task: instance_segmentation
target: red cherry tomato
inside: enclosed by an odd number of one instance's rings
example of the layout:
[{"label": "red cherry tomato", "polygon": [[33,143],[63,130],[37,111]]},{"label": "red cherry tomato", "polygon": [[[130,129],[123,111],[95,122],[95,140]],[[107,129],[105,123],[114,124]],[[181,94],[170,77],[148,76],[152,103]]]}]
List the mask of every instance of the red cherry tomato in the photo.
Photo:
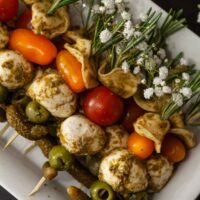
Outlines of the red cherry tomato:
[{"label": "red cherry tomato", "polygon": [[137,118],[141,116],[146,112],[143,109],[136,104],[133,98],[131,98],[125,101],[125,107],[124,112],[122,118],[122,124],[130,134],[132,132],[134,131],[133,123],[137,120]]},{"label": "red cherry tomato", "polygon": [[181,140],[172,135],[168,134],[167,134],[164,139],[163,143],[162,144],[162,154],[168,158],[171,162],[179,162],[183,160],[185,158],[186,154],[186,150],[184,145]]},{"label": "red cherry tomato", "polygon": [[16,23],[16,27],[19,28],[29,28],[30,30],[31,26],[32,12],[30,9],[26,9],[20,16]]},{"label": "red cherry tomato", "polygon": [[17,14],[19,6],[18,0],[0,0],[0,22],[7,22],[15,17]]},{"label": "red cherry tomato", "polygon": [[83,109],[86,116],[92,121],[99,125],[104,126],[111,125],[115,123],[115,122],[119,120],[123,112],[123,107],[124,107],[122,99],[117,95],[107,88],[102,86],[93,89],[87,93],[83,101]]}]

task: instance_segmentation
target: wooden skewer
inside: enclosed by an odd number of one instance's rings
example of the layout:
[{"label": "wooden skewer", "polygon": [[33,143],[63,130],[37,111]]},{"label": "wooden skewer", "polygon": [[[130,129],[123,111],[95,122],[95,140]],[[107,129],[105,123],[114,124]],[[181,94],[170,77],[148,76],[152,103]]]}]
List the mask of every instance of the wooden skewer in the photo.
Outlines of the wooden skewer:
[{"label": "wooden skewer", "polygon": [[16,132],[15,132],[5,145],[3,149],[3,152],[10,144],[11,146],[12,142],[20,135]]},{"label": "wooden skewer", "polygon": [[0,136],[2,136],[7,130],[10,126],[7,122],[4,127],[0,130]]},{"label": "wooden skewer", "polygon": [[24,150],[23,154],[26,155],[27,154],[34,149],[37,145],[35,141],[32,142],[32,143],[27,146]]},{"label": "wooden skewer", "polygon": [[31,196],[38,192],[38,191],[47,180],[45,177],[42,177],[35,187],[34,188],[29,195],[30,196]]}]

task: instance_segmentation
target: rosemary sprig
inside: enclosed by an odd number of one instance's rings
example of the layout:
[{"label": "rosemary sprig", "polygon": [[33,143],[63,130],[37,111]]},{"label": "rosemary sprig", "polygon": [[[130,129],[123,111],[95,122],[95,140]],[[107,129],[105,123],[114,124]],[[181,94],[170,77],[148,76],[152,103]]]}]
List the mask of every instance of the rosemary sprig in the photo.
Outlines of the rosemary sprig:
[{"label": "rosemary sprig", "polygon": [[52,4],[47,13],[49,15],[53,15],[56,11],[58,8],[71,4],[76,2],[79,0],[54,0]]},{"label": "rosemary sprig", "polygon": [[[184,112],[184,120],[186,125],[197,126],[199,126],[200,124],[200,94],[196,97],[197,96],[193,97],[197,99],[196,100],[190,104],[189,108],[185,110],[187,111]],[[193,99],[190,100],[193,101]]]},{"label": "rosemary sprig", "polygon": [[[181,110],[183,106],[179,107],[171,98],[170,100],[166,106],[165,105],[162,111],[161,115],[163,119],[167,119],[176,112],[180,111]],[[193,96],[192,94],[192,98],[193,97],[200,92],[200,71],[198,71],[195,77],[190,83],[188,87],[191,88]],[[184,97],[183,100],[183,105],[184,105],[191,99],[188,99]]]},{"label": "rosemary sprig", "polygon": [[183,24],[187,21],[186,20],[185,18],[181,18],[181,16],[183,12],[183,10],[175,11],[172,9],[171,9],[168,14],[161,26],[160,28],[156,29],[154,35],[152,35],[152,37],[149,42],[150,44],[154,43],[158,46],[163,46],[166,38],[169,36],[182,29],[187,26]]}]

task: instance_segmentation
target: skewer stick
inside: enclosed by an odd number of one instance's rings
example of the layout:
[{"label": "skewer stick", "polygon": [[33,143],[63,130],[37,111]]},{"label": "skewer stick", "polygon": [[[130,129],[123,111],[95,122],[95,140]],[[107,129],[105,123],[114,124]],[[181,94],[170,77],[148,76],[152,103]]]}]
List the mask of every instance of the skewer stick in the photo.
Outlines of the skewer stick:
[{"label": "skewer stick", "polygon": [[3,149],[3,152],[11,143],[12,145],[12,142],[20,135],[16,132],[15,132],[5,145]]},{"label": "skewer stick", "polygon": [[34,149],[37,145],[35,141],[32,142],[32,143],[27,146],[24,150],[23,154],[26,155],[27,154]]},{"label": "skewer stick", "polygon": [[42,177],[35,187],[34,188],[29,195],[30,196],[31,196],[38,192],[38,191],[47,180],[45,177]]},{"label": "skewer stick", "polygon": [[10,126],[7,122],[4,127],[0,130],[0,136],[2,136],[7,130]]}]

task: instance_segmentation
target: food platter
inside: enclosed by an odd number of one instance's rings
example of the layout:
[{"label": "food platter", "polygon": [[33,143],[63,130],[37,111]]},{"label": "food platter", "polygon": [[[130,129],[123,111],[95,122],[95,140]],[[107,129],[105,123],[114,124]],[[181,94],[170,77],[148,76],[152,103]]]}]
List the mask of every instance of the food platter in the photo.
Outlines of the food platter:
[{"label": "food platter", "polygon": [[[59,173],[59,176],[53,181],[44,186],[43,189],[34,196],[28,198],[28,192],[32,190],[33,187],[41,177],[41,171],[40,169],[45,159],[37,148],[24,156],[23,151],[31,142],[26,140],[19,136],[8,150],[0,152],[0,184],[18,199],[23,200],[31,199],[34,200],[41,200],[53,199],[62,200],[66,199],[66,186],[73,185],[79,186],[81,185],[65,172]],[[200,184],[199,180],[200,176],[200,156],[199,157],[200,146],[198,146],[190,151],[187,158],[177,169],[169,184],[159,193],[154,196],[154,200],[166,200],[170,199],[173,200],[180,199],[184,200],[195,199],[199,192]],[[186,59],[193,62],[198,66],[200,66],[200,62],[198,50],[200,49],[200,39],[188,29],[184,29],[168,39],[168,43],[170,51],[174,56],[181,51],[183,51]],[[148,0],[130,0],[130,7],[135,19],[141,12],[143,13],[151,7],[156,10],[162,10],[152,2]],[[0,148],[2,148],[9,137],[14,131],[10,128],[0,141]],[[200,129],[195,129],[197,137]],[[4,127],[2,123],[0,127]],[[198,139],[199,141],[200,135]]]}]

